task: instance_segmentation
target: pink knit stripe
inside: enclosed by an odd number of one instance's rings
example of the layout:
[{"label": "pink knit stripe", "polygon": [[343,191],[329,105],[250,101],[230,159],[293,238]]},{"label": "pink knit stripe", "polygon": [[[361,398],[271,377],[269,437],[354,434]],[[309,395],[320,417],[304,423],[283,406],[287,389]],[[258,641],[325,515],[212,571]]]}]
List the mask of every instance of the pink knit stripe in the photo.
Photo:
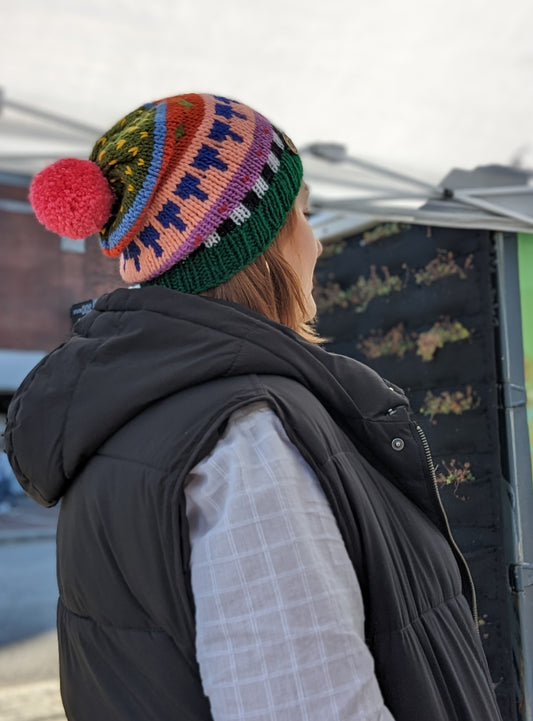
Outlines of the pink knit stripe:
[{"label": "pink knit stripe", "polygon": [[[164,260],[158,264],[159,272],[164,272],[199,246],[239,204],[243,198],[256,182],[265,164],[272,141],[272,130],[270,124],[262,116],[257,115],[256,131],[254,135],[254,141],[246,159],[243,164],[247,169],[245,173],[239,168],[222,194],[218,202],[192,231],[182,245],[169,255],[163,253]],[[223,215],[220,211],[221,207],[225,209]],[[262,155],[257,155],[259,150]]]},{"label": "pink knit stripe", "polygon": [[[159,187],[152,211],[145,214],[146,222],[153,224],[160,230],[155,219],[166,201],[171,200],[183,205],[185,201],[179,201],[174,194],[177,185],[184,175],[188,171],[199,177],[203,189],[210,195],[208,187],[212,182],[211,178],[200,178],[200,171],[194,170],[191,165],[203,144],[213,124],[214,102],[210,96],[202,96],[205,103],[204,116],[193,138],[186,137],[183,141],[187,143],[187,148],[175,166],[171,159],[167,166],[169,171]],[[191,203],[190,208],[194,207],[194,198],[188,198],[187,204]],[[169,128],[169,133],[175,130]],[[213,202],[210,197],[209,203]]]},{"label": "pink knit stripe", "polygon": [[[169,176],[158,191],[158,204],[146,219],[146,225],[151,225],[159,234],[158,242],[162,249],[162,255],[156,258],[151,248],[146,248],[136,239],[140,252],[141,273],[136,271],[133,262],[123,263],[123,276],[128,283],[136,283],[147,277],[147,268],[150,274],[158,275],[186,256],[211,234],[239,203],[256,181],[266,161],[272,140],[271,126],[263,117],[246,106],[233,102],[231,106],[236,112],[245,115],[245,119],[234,116],[229,120],[219,118],[230,126],[231,130],[242,138],[242,143],[229,138],[222,142],[208,139],[215,117],[216,98],[209,95],[202,95],[205,105],[205,116],[186,152],[180,159],[179,165],[180,173]],[[158,213],[169,200],[187,211],[188,227],[183,231],[175,227],[163,228],[157,218]],[[201,180],[198,188],[209,196],[203,201],[194,195],[184,200],[177,197],[173,192],[187,172]],[[225,171],[211,166],[204,171],[192,166],[204,143],[217,150],[219,159],[228,167]],[[191,231],[191,218],[198,221]],[[246,172],[240,171],[244,164]]]},{"label": "pink knit stripe", "polygon": [[[190,249],[197,246],[211,234],[224,218],[228,217],[256,182],[265,164],[271,147],[273,134],[271,125],[265,118],[256,113],[256,125],[252,144],[230,181],[224,189],[216,206],[210,210],[197,226],[192,231],[186,241]],[[226,208],[222,215],[221,208]],[[246,171],[241,170],[244,165]]]}]

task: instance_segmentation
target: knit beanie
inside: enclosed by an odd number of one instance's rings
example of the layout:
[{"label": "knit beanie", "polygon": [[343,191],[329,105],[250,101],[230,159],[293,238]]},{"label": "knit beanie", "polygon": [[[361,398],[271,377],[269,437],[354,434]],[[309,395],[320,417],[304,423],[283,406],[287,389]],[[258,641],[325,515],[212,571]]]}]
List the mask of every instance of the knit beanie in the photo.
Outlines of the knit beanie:
[{"label": "knit beanie", "polygon": [[37,217],[49,230],[71,238],[79,238],[99,232],[102,251],[108,256],[120,258],[120,275],[129,284],[159,284],[188,293],[199,293],[226,281],[261,255],[277,236],[300,190],[303,173],[300,157],[289,138],[253,109],[237,101],[207,94],[184,94],[146,104],[127,115],[97,141],[88,160],[63,159],[46,168],[33,179],[30,189],[30,199]]}]

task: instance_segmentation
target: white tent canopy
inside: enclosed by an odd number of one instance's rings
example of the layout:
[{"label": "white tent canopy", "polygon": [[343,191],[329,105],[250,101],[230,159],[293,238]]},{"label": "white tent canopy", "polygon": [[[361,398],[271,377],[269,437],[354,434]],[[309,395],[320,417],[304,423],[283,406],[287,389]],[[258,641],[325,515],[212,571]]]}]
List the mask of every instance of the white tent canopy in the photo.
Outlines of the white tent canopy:
[{"label": "white tent canopy", "polygon": [[100,133],[100,129],[70,119],[11,99],[0,88],[0,172],[8,172],[24,175],[32,175],[46,164],[65,156],[86,157],[95,139]]},{"label": "white tent canopy", "polygon": [[115,0],[3,0],[1,9],[0,80],[4,101],[0,106],[0,170],[32,174],[52,158],[70,155],[85,157],[97,136],[126,112],[149,100],[178,92],[195,91],[216,92],[251,103],[290,134],[299,147],[320,140],[346,144],[351,155],[419,177],[434,184],[452,167],[470,168],[491,163],[533,167],[533,111],[531,34],[533,5],[529,0],[420,0],[360,2],[336,0],[318,4],[280,0],[258,3],[242,0],[191,2],[187,0]]},{"label": "white tent canopy", "polygon": [[302,150],[307,181],[310,185],[315,235],[322,239],[353,233],[381,221],[432,225],[459,228],[477,228],[501,231],[533,233],[533,173],[508,166],[490,165],[471,170],[453,169],[436,185],[405,174],[347,155],[343,146],[328,144],[313,144]]}]

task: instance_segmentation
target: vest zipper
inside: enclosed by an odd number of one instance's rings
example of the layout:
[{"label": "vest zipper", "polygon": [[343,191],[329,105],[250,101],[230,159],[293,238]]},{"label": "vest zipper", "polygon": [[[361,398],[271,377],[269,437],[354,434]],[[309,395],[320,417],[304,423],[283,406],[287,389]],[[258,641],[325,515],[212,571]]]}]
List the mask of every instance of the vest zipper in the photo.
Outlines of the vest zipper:
[{"label": "vest zipper", "polygon": [[415,424],[421,442],[425,453],[427,465],[432,480],[434,492],[444,521],[449,541],[455,553],[460,560],[465,571],[469,583],[472,596],[472,611],[476,632],[480,633],[478,623],[479,623],[477,606],[475,588],[470,570],[462,553],[454,540],[448,520],[447,515],[441,500],[436,479],[436,473],[428,441],[422,428],[417,424]]}]

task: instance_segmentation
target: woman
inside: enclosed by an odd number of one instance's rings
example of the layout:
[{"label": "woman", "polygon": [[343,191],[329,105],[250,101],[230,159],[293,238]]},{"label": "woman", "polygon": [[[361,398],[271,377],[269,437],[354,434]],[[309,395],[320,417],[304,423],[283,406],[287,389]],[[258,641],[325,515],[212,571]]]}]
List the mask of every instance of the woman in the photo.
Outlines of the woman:
[{"label": "woman", "polygon": [[474,598],[469,573],[452,540],[434,485],[434,472],[424,435],[412,420],[405,395],[359,362],[323,351],[310,323],[315,313],[311,276],[320,248],[306,219],[308,199],[300,158],[290,140],[250,107],[218,96],[188,94],[148,104],[129,114],[96,143],[90,161],[64,160],[43,171],[32,183],[31,198],[38,217],[54,232],[80,238],[99,230],[103,252],[118,257],[123,280],[142,287],[119,289],[101,298],[92,312],[78,322],[70,339],[41,362],[20,388],[9,410],[7,439],[11,461],[25,490],[44,506],[62,501],[58,531],[58,624],[62,697],[68,718],[76,720],[265,719],[488,721],[500,719],[473,617]]}]

